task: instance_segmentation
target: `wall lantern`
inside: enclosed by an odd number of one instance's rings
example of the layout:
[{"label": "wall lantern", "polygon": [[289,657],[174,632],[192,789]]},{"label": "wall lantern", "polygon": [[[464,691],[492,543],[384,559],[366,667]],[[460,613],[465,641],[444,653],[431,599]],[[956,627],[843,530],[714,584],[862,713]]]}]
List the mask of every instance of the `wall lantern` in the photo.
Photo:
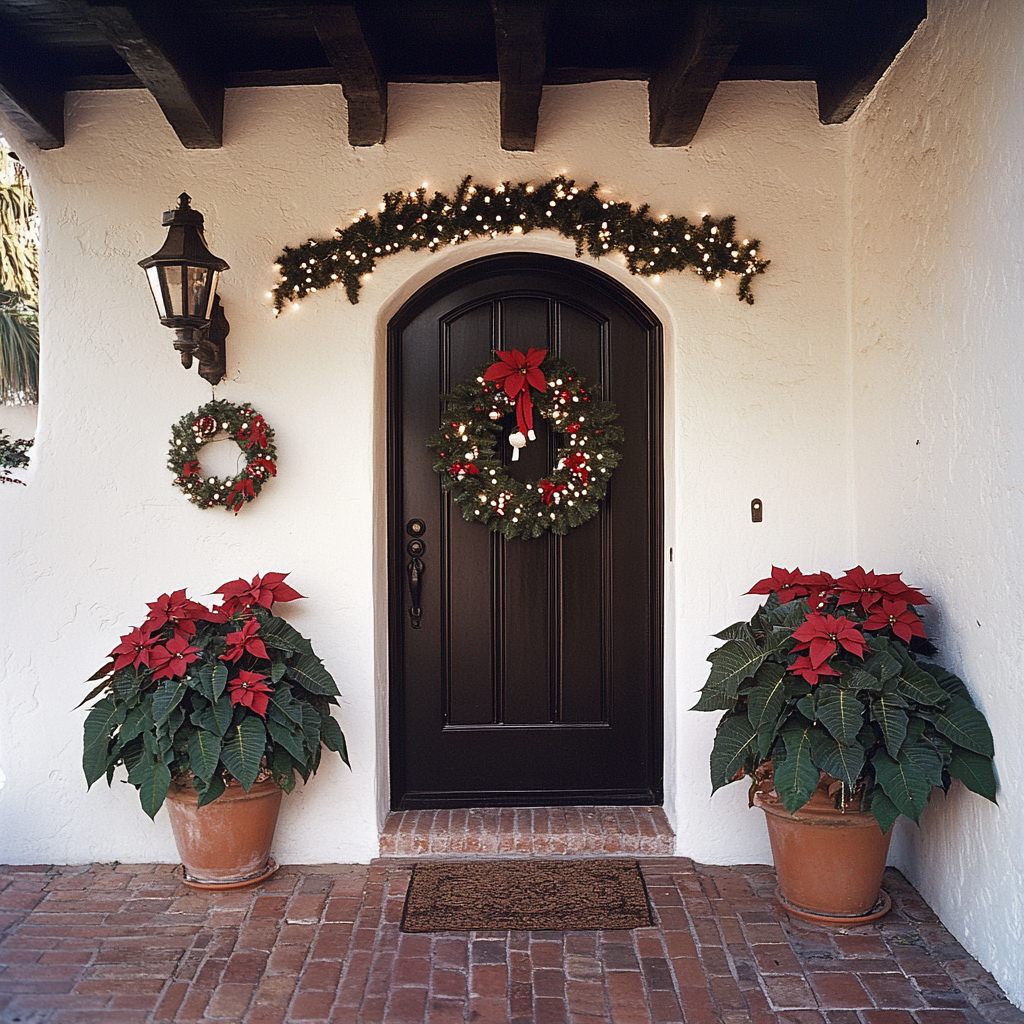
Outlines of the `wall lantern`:
[{"label": "wall lantern", "polygon": [[180,352],[182,364],[186,369],[191,368],[194,353],[199,358],[198,374],[214,385],[224,379],[226,369],[225,342],[229,327],[216,293],[220,272],[229,269],[229,264],[209,251],[203,235],[204,215],[190,207],[190,197],[184,191],[179,197],[179,207],[163,214],[162,225],[169,228],[167,237],[161,249],[138,263],[146,270],[161,324],[175,330],[174,348]]}]

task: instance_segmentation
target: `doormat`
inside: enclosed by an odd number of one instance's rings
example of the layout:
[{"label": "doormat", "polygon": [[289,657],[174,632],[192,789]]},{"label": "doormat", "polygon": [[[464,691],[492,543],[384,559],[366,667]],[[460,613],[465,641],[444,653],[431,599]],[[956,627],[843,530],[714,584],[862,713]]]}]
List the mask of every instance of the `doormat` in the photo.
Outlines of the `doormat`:
[{"label": "doormat", "polygon": [[401,927],[402,932],[474,931],[479,930],[552,930],[556,931],[630,929],[653,925],[641,872],[636,861],[608,860],[532,861],[493,861],[420,863],[415,865],[406,898]]}]

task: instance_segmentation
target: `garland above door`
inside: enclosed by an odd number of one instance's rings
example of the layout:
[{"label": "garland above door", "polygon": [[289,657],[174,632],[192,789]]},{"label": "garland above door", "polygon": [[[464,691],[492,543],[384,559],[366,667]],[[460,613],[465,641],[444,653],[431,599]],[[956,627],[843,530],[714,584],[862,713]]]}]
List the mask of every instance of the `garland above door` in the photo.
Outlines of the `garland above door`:
[{"label": "garland above door", "polygon": [[407,250],[434,252],[475,238],[528,233],[537,229],[551,229],[575,242],[577,257],[586,252],[595,257],[621,254],[631,274],[649,277],[692,268],[701,279],[719,286],[728,274],[739,277],[738,298],[753,305],[752,278],[766,271],[770,261],[758,259],[758,239],[735,240],[735,217],[713,218],[705,213],[698,225],[676,215],[651,216],[647,203],[635,210],[629,203],[601,199],[597,182],[584,189],[560,175],[540,185],[502,183],[493,188],[475,185],[467,175],[451,198],[437,191],[428,199],[425,187],[412,192],[387,192],[376,216],[366,212],[331,238],[286,248],[277,261],[282,276],[273,293],[275,309],[336,284],[343,284],[351,304],[357,304],[363,276],[374,270],[379,259]]}]

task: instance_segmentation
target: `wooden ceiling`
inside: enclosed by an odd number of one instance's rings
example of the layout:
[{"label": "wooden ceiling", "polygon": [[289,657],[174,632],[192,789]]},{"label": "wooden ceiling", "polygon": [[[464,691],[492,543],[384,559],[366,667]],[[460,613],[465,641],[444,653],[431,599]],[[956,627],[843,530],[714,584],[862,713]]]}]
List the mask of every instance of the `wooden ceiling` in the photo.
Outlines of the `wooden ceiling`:
[{"label": "wooden ceiling", "polygon": [[309,3],[251,0],[0,0],[0,108],[40,149],[60,148],[64,139],[64,93],[69,90],[148,88],[185,148],[215,148],[221,145],[224,89],[233,87],[339,83],[348,105],[350,144],[367,147],[386,140],[388,82],[500,82],[500,144],[507,150],[534,150],[543,86],[629,78],[648,82],[651,145],[683,147],[692,141],[720,80],[815,80],[821,123],[842,123],[869,92],[926,15],[926,0],[368,0],[358,3]]}]

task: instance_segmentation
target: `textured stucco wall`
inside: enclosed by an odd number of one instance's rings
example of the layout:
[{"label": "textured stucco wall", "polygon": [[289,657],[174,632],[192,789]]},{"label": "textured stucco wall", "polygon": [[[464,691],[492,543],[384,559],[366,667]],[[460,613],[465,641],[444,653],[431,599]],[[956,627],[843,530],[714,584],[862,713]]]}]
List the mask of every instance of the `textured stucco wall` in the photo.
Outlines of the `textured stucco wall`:
[{"label": "textured stucco wall", "polygon": [[1024,7],[1016,0],[929,0],[929,18],[850,126],[853,396],[857,555],[867,565],[897,567],[934,598],[927,620],[942,649],[941,660],[962,675],[993,727],[1000,791],[998,808],[959,788],[932,799],[920,829],[901,823],[893,856],[954,933],[993,973],[1019,1006],[1024,1000],[1024,809],[1016,784],[1024,769],[1020,732],[1024,711],[1024,620],[1021,615],[1024,562],[1024,411],[1022,240],[1024,236],[1024,144]]},{"label": "textured stucco wall", "polygon": [[[813,85],[724,83],[692,148],[653,150],[647,143],[646,89],[640,82],[546,89],[536,153],[503,153],[498,146],[496,85],[392,86],[387,145],[355,151],[348,147],[341,89],[332,86],[229,91],[222,150],[185,151],[145,92],[92,93],[69,96],[67,146],[44,154],[23,145],[42,213],[42,402],[29,486],[0,492],[4,666],[0,720],[0,861],[172,860],[176,857],[164,813],[152,825],[138,808],[134,790],[118,782],[86,794],[80,766],[83,682],[157,594],[186,585],[197,598],[230,577],[286,569],[307,599],[285,613],[314,643],[345,692],[339,717],[353,756],[352,773],[329,757],[315,782],[286,800],[275,853],[286,862],[365,860],[375,854],[378,822],[387,797],[384,517],[384,329],[388,316],[414,288],[448,265],[511,246],[573,255],[569,243],[539,233],[509,242],[479,242],[440,256],[406,254],[383,263],[353,307],[340,292],[322,292],[275,321],[267,298],[274,258],[284,245],[328,232],[390,189],[421,184],[450,189],[469,171],[484,181],[541,179],[561,171],[658,212],[736,214],[740,232],[761,238],[774,266],[756,282],[757,306],[740,305],[730,285],[715,290],[684,274],[641,283],[610,261],[600,266],[636,290],[664,320],[666,331],[666,552],[674,550],[666,575],[666,805],[679,831],[679,850],[707,861],[765,861],[769,856],[762,816],[749,811],[739,785],[709,798],[707,759],[716,716],[688,712],[706,675],[711,633],[753,610],[753,599],[739,596],[773,563],[838,568],[850,563],[848,444],[845,318],[843,130],[817,124]],[[194,509],[172,486],[165,464],[170,425],[210,396],[206,383],[176,366],[171,333],[158,325],[138,261],[163,241],[158,217],[184,188],[206,216],[210,246],[232,264],[220,288],[230,322],[229,377],[217,395],[254,402],[277,431],[281,474],[240,516]],[[765,522],[749,523],[752,497],[765,501]]]}]

